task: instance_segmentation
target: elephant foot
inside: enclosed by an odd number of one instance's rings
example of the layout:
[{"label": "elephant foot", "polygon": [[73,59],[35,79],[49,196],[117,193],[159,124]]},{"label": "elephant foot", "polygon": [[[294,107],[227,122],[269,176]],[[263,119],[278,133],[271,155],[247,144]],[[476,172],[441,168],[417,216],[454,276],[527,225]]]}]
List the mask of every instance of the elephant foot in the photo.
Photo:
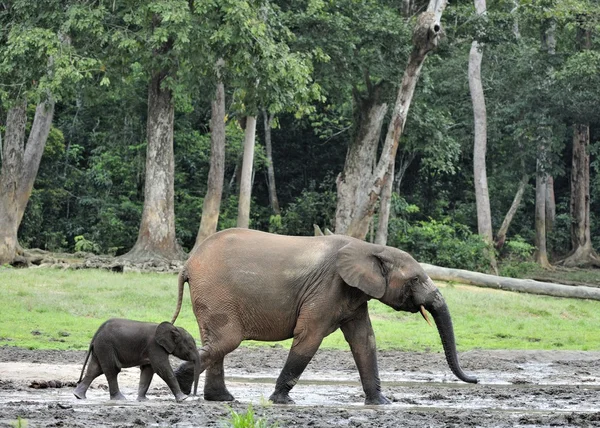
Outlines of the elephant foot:
[{"label": "elephant foot", "polygon": [[126,400],[126,398],[122,393],[118,392],[119,393],[110,396],[110,400],[120,401],[125,400]]},{"label": "elephant foot", "polygon": [[295,404],[295,402],[291,399],[287,393],[279,393],[275,392],[270,396],[269,400],[275,404]]},{"label": "elephant foot", "polygon": [[391,401],[387,398],[381,394],[379,392],[379,394],[365,398],[365,405],[384,405],[391,404]]},{"label": "elephant foot", "polygon": [[137,397],[137,401],[143,402],[144,401],[148,401],[148,399],[145,395],[143,396],[139,396]]},{"label": "elephant foot", "polygon": [[86,399],[86,391],[77,387],[73,392],[76,398],[81,399]]},{"label": "elephant foot", "polygon": [[188,395],[181,393],[183,394],[177,394],[175,398],[176,398],[176,402],[180,403],[187,399],[188,397]]},{"label": "elephant foot", "polygon": [[204,399],[207,401],[234,401],[234,399],[233,395],[228,392],[227,390],[223,391],[206,391],[205,389],[204,394]]}]

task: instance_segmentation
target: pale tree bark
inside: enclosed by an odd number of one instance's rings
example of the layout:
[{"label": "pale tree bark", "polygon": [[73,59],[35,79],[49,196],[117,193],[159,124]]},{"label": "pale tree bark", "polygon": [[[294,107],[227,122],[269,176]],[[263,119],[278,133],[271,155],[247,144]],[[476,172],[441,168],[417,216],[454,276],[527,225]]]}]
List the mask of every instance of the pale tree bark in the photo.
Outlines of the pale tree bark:
[{"label": "pale tree bark", "polygon": [[[549,168],[548,143],[542,140],[538,145],[536,168],[536,187],[535,210],[535,228],[536,232],[535,241],[536,250],[534,254],[535,261],[542,267],[546,269],[552,269],[547,253],[547,233],[551,228],[553,221],[553,207],[550,200],[549,195],[553,195],[553,181],[547,171]],[[554,37],[555,27],[554,20],[545,21],[545,27],[542,32],[542,40],[541,41],[542,49],[550,55],[554,55],[556,42]]]},{"label": "pale tree bark", "polygon": [[52,122],[55,102],[50,98],[38,104],[27,142],[25,146],[26,109],[27,105],[26,100],[18,101],[8,112],[4,144],[2,148],[2,169],[0,173],[0,265],[13,262],[20,251],[17,233],[30,197],[50,130]]},{"label": "pale tree bark", "polygon": [[275,215],[280,215],[281,212],[277,195],[274,167],[272,152],[272,123],[274,118],[273,114],[268,113],[266,109],[263,112],[263,120],[265,136],[265,147],[267,159],[267,171],[269,198],[272,209]]},{"label": "pale tree bark", "polygon": [[226,136],[225,132],[225,94],[224,85],[221,81],[216,84],[215,97],[211,104],[211,118],[210,122],[211,138],[211,151],[210,164],[207,187],[207,191],[203,202],[202,215],[198,234],[195,243],[194,250],[209,236],[216,232],[218,224],[224,181]]},{"label": "pale tree bark", "polygon": [[387,245],[388,229],[391,206],[392,190],[394,182],[393,177],[394,177],[395,161],[390,161],[388,168],[388,179],[386,180],[380,196],[380,207],[378,215],[378,224],[375,239],[375,243],[381,245]]},{"label": "pale tree bark", "polygon": [[600,267],[600,260],[592,246],[590,227],[590,204],[589,145],[590,141],[589,124],[576,124],[573,131],[573,148],[571,178],[571,192],[570,211],[572,220],[571,225],[571,241],[572,249],[570,254],[558,264],[569,267],[586,267],[593,266]]},{"label": "pale tree bark", "polygon": [[172,91],[161,86],[167,74],[163,72],[155,72],[152,76],[148,91],[147,146],[143,212],[137,240],[134,246],[127,254],[120,256],[120,260],[129,260],[135,262],[159,261],[164,262],[183,259],[185,255],[176,239],[174,205],[174,152],[173,145],[174,123],[174,104]]},{"label": "pale tree bark", "polygon": [[[357,202],[368,198],[369,183],[373,178],[373,160],[376,154],[384,118],[388,108],[387,104],[379,101],[381,86],[373,86],[369,84],[367,98],[362,98],[355,93],[355,100],[358,105],[359,114],[356,134],[348,150],[343,171],[337,179],[337,187],[338,199],[336,209],[336,216],[335,233],[340,234],[347,234],[350,224],[357,215]],[[356,222],[360,224],[360,238],[364,239],[367,233],[368,227],[373,213],[363,216]]]},{"label": "pale tree bark", "polygon": [[[487,117],[484,92],[481,80],[481,66],[483,54],[482,50],[483,46],[478,41],[474,40],[470,49],[468,69],[468,77],[474,115],[474,150],[473,157],[474,179],[477,214],[478,232],[489,245],[493,243],[493,234],[486,166],[487,136]],[[483,15],[486,11],[486,0],[474,0],[477,15]],[[492,268],[497,272],[497,266],[494,253],[490,250],[489,255]]]},{"label": "pale tree bark", "polygon": [[547,175],[542,165],[541,166],[542,161],[539,158],[537,162],[536,185],[535,212],[535,229],[536,233],[535,238],[535,242],[536,250],[534,254],[535,261],[542,267],[549,270],[551,267],[547,256],[546,233],[546,209]]},{"label": "pale tree bark", "polygon": [[393,188],[393,192],[400,195],[400,188],[406,172],[416,157],[417,154],[414,152],[409,153],[403,153],[400,157],[398,164],[398,171],[394,170],[394,175],[393,179],[394,183]]},{"label": "pale tree bark", "polygon": [[502,248],[506,240],[506,236],[511,223],[519,207],[530,177],[526,174],[524,174],[521,179],[511,205],[496,235],[495,244],[496,248]]},{"label": "pale tree bark", "polygon": [[546,190],[545,212],[546,214],[546,231],[552,231],[553,229],[556,216],[556,206],[554,188],[554,179],[549,173],[547,177]]},{"label": "pale tree bark", "polygon": [[[338,195],[338,204],[336,210],[336,234],[347,234],[364,240],[378,199],[386,180],[394,180],[390,175],[389,163],[394,161],[400,137],[403,131],[409,109],[425,58],[437,46],[441,29],[440,19],[447,4],[446,0],[431,0],[426,11],[420,15],[413,33],[413,48],[399,88],[393,111],[379,159],[371,173],[371,164],[373,157],[368,155],[377,150],[381,125],[387,106],[381,103],[374,102],[366,114],[371,117],[370,126],[361,126],[365,141],[372,141],[375,147],[368,149],[357,149],[351,145],[348,152],[344,170],[337,179]],[[367,85],[371,80],[367,79]]]},{"label": "pale tree bark", "polygon": [[239,194],[238,210],[237,227],[244,228],[249,228],[250,207],[251,203],[252,178],[254,155],[256,124],[256,116],[247,116],[246,120],[243,157]]},{"label": "pale tree bark", "polygon": [[[554,181],[552,176],[548,172],[546,175],[545,216],[546,231],[550,231],[553,229],[556,213],[556,206],[554,194]],[[556,51],[556,21],[552,19],[546,22],[545,29],[542,35],[542,48],[546,50],[549,55],[555,55]],[[550,165],[545,168],[549,169]]]}]

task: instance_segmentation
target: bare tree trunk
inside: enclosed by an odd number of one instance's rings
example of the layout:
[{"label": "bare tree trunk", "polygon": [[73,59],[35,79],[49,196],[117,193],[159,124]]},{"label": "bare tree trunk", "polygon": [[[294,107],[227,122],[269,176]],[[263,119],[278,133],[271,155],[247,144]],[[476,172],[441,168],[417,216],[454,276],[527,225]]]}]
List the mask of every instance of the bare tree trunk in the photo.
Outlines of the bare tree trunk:
[{"label": "bare tree trunk", "polygon": [[[589,152],[590,136],[590,124],[575,124],[573,128],[573,145],[571,179],[571,199],[570,203],[571,225],[571,240],[572,248],[570,254],[559,263],[568,267],[584,267],[593,266],[600,267],[600,259],[592,247],[590,227],[590,156]],[[577,44],[580,51],[591,49],[591,30],[580,24],[577,29]]]},{"label": "bare tree trunk", "polygon": [[589,165],[590,161],[589,152],[590,135],[588,124],[579,124],[574,126],[573,141],[573,151],[571,177],[571,196],[570,209],[572,221],[571,226],[571,239],[572,249],[570,255],[559,263],[568,267],[582,267],[593,266],[600,267],[600,260],[592,246],[590,228],[590,200]]},{"label": "bare tree trunk", "polygon": [[237,227],[245,228],[249,228],[249,222],[251,199],[253,162],[254,158],[255,135],[256,127],[256,116],[247,116],[246,120],[244,146],[243,161],[241,173],[240,189],[239,196],[238,210]]},{"label": "bare tree trunk", "polygon": [[267,159],[268,186],[270,203],[275,215],[280,215],[281,212],[278,200],[276,186],[274,168],[272,153],[272,122],[274,118],[273,115],[268,113],[267,110],[263,110],[264,127],[265,137],[265,147]]},{"label": "bare tree trunk", "polygon": [[521,202],[524,193],[529,179],[529,175],[524,174],[521,180],[520,180],[518,188],[512,203],[504,219],[502,224],[497,233],[496,238],[495,244],[496,248],[502,248],[505,242],[508,229],[509,228],[513,218],[517,211]]},{"label": "bare tree trunk", "polygon": [[[338,201],[336,208],[336,216],[335,233],[340,234],[347,234],[350,224],[356,216],[357,201],[368,198],[368,191],[373,174],[372,166],[381,133],[381,129],[388,105],[379,101],[380,93],[380,87],[370,87],[367,99],[362,99],[355,94],[356,101],[358,105],[359,113],[357,132],[355,137],[347,152],[344,170],[338,177],[337,184]],[[365,238],[372,213],[362,216],[360,220],[361,239]]]},{"label": "bare tree trunk", "polygon": [[554,181],[552,175],[547,175],[545,211],[546,215],[546,231],[552,231],[553,229],[556,216],[556,206],[554,190]]},{"label": "bare tree trunk", "polygon": [[223,187],[224,180],[226,136],[225,131],[225,96],[224,85],[221,81],[216,84],[215,97],[211,104],[211,118],[210,122],[211,136],[211,151],[210,166],[207,187],[207,191],[203,203],[201,222],[193,251],[209,236],[216,232],[218,224]]},{"label": "bare tree trunk", "polygon": [[545,204],[546,200],[547,182],[547,175],[540,164],[539,158],[537,162],[536,185],[535,212],[535,231],[536,229],[535,242],[536,250],[534,256],[536,262],[542,267],[549,270],[551,267],[547,256],[546,235],[546,208]]},{"label": "bare tree trunk", "polygon": [[386,181],[382,190],[380,198],[380,203],[378,223],[375,239],[375,243],[381,245],[386,245],[388,236],[388,228],[391,205],[393,183],[395,163],[394,161],[390,161],[388,168],[389,168]]},{"label": "bare tree trunk", "polygon": [[393,190],[396,194],[400,195],[400,190],[402,182],[407,170],[416,157],[416,153],[406,153],[401,155],[398,164],[399,167],[397,172],[394,170],[394,186]]},{"label": "bare tree trunk", "polygon": [[[486,168],[487,134],[487,118],[485,100],[481,78],[482,46],[475,39],[472,43],[469,56],[468,77],[474,115],[474,144],[473,165],[478,227],[478,232],[488,244],[493,244],[493,234]],[[485,14],[486,9],[486,0],[474,0],[477,15]],[[489,256],[492,267],[497,274],[497,267],[494,253],[490,250]]]},{"label": "bare tree trunk", "polygon": [[167,74],[160,72],[154,72],[149,86],[148,97],[146,170],[144,193],[144,207],[137,241],[131,250],[119,258],[136,262],[180,260],[186,256],[176,240],[174,205],[174,155],[173,144],[174,122],[174,106],[172,90],[160,87]]},{"label": "bare tree trunk", "polygon": [[[348,153],[343,173],[338,177],[338,204],[336,212],[336,233],[349,235],[363,239],[367,234],[369,222],[373,214],[374,209],[389,172],[389,163],[394,161],[400,137],[403,131],[408,112],[423,63],[428,53],[436,47],[441,29],[440,18],[447,4],[446,0],[431,0],[426,11],[420,15],[413,34],[413,48],[399,88],[394,108],[380,157],[372,174],[368,174],[372,157],[362,156],[362,159],[355,155],[363,152],[357,150],[353,152],[351,147]],[[371,138],[377,145],[380,138],[378,134]]]},{"label": "bare tree trunk", "polygon": [[18,242],[17,233],[30,197],[50,130],[52,122],[55,102],[50,96],[49,99],[38,104],[26,146],[25,144],[26,108],[27,104],[25,100],[20,101],[8,111],[5,137],[2,158],[2,169],[0,175],[0,265],[12,262],[15,258],[20,248]]}]

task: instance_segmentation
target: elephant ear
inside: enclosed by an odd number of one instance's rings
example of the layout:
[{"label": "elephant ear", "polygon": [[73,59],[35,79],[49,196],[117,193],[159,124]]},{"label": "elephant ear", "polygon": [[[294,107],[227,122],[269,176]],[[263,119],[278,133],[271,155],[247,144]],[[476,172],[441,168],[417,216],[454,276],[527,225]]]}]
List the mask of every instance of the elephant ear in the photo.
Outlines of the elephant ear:
[{"label": "elephant ear", "polygon": [[172,354],[181,338],[181,335],[178,329],[169,322],[163,322],[157,326],[155,339],[158,344],[162,347],[170,354]]},{"label": "elephant ear", "polygon": [[384,246],[370,244],[359,241],[353,241],[338,250],[336,265],[339,274],[346,283],[361,290],[370,296],[379,299],[384,295],[387,287],[387,269],[385,264],[385,260],[381,257],[385,250]]}]

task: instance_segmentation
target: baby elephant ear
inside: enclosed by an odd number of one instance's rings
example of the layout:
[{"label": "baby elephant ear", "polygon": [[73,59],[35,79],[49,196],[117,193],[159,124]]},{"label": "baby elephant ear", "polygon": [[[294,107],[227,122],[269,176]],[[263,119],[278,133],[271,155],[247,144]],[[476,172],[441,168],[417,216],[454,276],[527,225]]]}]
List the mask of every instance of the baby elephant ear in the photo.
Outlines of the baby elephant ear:
[{"label": "baby elephant ear", "polygon": [[386,247],[366,243],[359,241],[353,241],[338,250],[336,265],[339,274],[346,283],[361,290],[370,296],[379,299],[384,295],[387,285],[387,279],[385,275],[385,268],[382,260],[378,256]]},{"label": "baby elephant ear", "polygon": [[157,343],[161,346],[170,354],[175,350],[176,345],[180,340],[180,332],[174,325],[169,322],[163,322],[157,326],[155,339]]}]

